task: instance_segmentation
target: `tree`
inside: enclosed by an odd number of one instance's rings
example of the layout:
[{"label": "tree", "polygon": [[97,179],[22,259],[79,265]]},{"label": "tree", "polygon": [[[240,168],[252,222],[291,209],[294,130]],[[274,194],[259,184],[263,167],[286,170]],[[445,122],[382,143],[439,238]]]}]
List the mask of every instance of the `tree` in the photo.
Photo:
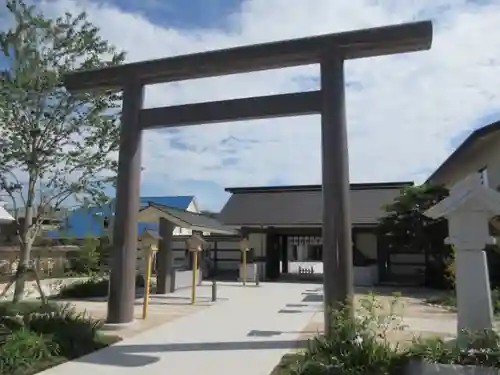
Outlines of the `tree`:
[{"label": "tree", "polygon": [[447,266],[447,261],[452,255],[451,248],[443,243],[448,235],[447,222],[444,218],[434,220],[424,215],[425,211],[448,196],[448,190],[442,186],[422,185],[405,188],[393,202],[385,207],[386,216],[381,219],[378,225],[378,230],[389,253],[424,253],[426,261],[426,284],[430,286],[442,286],[446,283],[445,270]]},{"label": "tree", "polygon": [[103,270],[100,263],[100,258],[99,249],[100,242],[99,238],[87,237],[83,243],[80,247],[79,251],[72,255],[70,261],[70,265],[71,271],[75,272],[81,275],[90,276],[94,276],[102,272]]},{"label": "tree", "polygon": [[0,138],[2,142],[0,161],[0,188],[11,198],[18,227],[18,238],[20,246],[20,262],[16,276],[14,301],[19,301],[23,295],[25,274],[30,270],[30,254],[33,243],[40,231],[43,222],[67,200],[82,201],[99,201],[105,198],[102,190],[114,180],[116,169],[115,153],[118,148],[119,112],[121,93],[112,91],[71,94],[65,90],[62,84],[63,75],[76,69],[90,69],[116,65],[124,62],[124,55],[99,36],[99,30],[87,21],[85,13],[74,16],[68,13],[56,19],[47,18],[33,6],[29,6],[22,0],[7,0],[7,9],[13,20],[13,27],[0,33],[0,46],[7,66],[0,74]]}]

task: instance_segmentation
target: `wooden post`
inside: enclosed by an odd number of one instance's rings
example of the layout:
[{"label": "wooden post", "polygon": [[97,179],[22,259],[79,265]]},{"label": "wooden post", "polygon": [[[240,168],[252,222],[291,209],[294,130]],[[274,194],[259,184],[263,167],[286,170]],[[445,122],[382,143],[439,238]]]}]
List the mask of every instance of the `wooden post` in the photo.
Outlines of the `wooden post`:
[{"label": "wooden post", "polygon": [[147,247],[144,251],[146,252],[145,256],[146,262],[146,270],[145,285],[144,298],[142,318],[145,319],[147,318],[148,308],[149,304],[150,290],[151,277],[152,265],[151,267],[152,259],[152,252],[153,252],[151,247]]},{"label": "wooden post", "polygon": [[329,336],[330,326],[331,310],[340,308],[351,300],[353,291],[352,239],[350,209],[350,193],[347,136],[345,109],[344,62],[340,52],[335,50],[326,53],[320,64],[322,101],[321,117],[322,147],[322,168],[323,226],[322,231],[323,241],[325,334]]},{"label": "wooden post", "polygon": [[144,93],[144,88],[142,84],[135,82],[126,85],[123,90],[123,104],[117,179],[115,213],[115,221],[113,227],[113,235],[110,274],[107,323],[116,324],[133,322],[135,295],[135,282],[137,258],[138,229],[137,222],[139,207],[139,191],[141,167],[141,129],[139,125],[139,113],[142,108]]},{"label": "wooden post", "polygon": [[192,251],[193,262],[192,279],[192,288],[191,303],[194,304],[196,303],[196,288],[198,265],[198,252],[200,252],[196,249]]},{"label": "wooden post", "polygon": [[200,233],[193,232],[191,238],[186,241],[188,250],[192,253],[192,284],[191,303],[194,304],[196,303],[196,289],[197,283],[198,261],[198,253],[202,250],[202,246],[205,242],[201,237]]},{"label": "wooden post", "polygon": [[240,243],[240,250],[242,253],[242,273],[241,271],[242,282],[243,286],[246,286],[247,272],[247,252],[249,249],[249,242],[247,238],[243,238]]}]

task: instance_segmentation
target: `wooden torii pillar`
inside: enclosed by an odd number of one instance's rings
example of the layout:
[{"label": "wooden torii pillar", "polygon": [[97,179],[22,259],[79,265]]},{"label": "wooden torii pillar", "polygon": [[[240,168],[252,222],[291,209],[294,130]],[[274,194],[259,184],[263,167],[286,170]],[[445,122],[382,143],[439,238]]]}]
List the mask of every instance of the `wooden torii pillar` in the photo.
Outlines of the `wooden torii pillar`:
[{"label": "wooden torii pillar", "polygon": [[[321,115],[321,130],[323,190],[323,247],[325,322],[326,333],[329,333],[329,310],[351,298],[353,291],[349,175],[345,101],[344,60],[409,52],[430,49],[432,41],[432,22],[425,21],[282,41],[172,57],[68,74],[64,79],[66,88],[71,91],[106,90],[123,90],[123,103],[116,199],[116,217],[113,234],[113,247],[107,323],[125,323],[133,321],[134,293],[134,280],[136,261],[137,225],[141,163],[141,130],[210,123],[317,114]],[[320,63],[321,90],[202,103],[142,109],[145,85],[313,64]]]}]

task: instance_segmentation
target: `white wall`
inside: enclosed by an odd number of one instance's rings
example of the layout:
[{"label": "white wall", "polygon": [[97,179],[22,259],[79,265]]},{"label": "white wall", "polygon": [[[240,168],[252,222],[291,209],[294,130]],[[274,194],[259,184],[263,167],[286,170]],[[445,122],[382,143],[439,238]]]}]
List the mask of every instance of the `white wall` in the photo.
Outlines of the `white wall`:
[{"label": "white wall", "polygon": [[175,227],[173,231],[173,235],[176,236],[182,236],[180,235],[188,236],[192,234],[192,230],[184,228],[176,227]]},{"label": "white wall", "polygon": [[197,213],[201,213],[200,212],[197,206],[195,199],[193,199],[187,208],[186,211]]},{"label": "white wall", "polygon": [[476,146],[471,149],[461,158],[460,162],[456,162],[449,166],[443,171],[439,173],[437,177],[431,182],[438,184],[443,184],[449,188],[470,174],[476,172],[485,167],[487,168],[488,180],[489,188],[496,189],[500,187],[500,150],[499,146],[500,140],[500,132],[495,132],[498,134],[490,135],[486,141],[479,142]]},{"label": "white wall", "polygon": [[[178,227],[175,227],[173,233],[174,236],[178,236],[185,235],[187,236],[192,234],[192,230]],[[187,208],[186,211],[197,213],[199,213],[199,212],[198,208],[194,199],[193,199]]]}]

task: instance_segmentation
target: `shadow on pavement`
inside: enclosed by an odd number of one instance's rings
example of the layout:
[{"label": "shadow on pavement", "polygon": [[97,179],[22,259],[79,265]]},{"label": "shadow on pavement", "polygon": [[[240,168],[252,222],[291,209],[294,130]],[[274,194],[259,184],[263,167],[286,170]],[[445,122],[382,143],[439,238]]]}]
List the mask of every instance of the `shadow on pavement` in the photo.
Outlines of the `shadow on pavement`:
[{"label": "shadow on pavement", "polygon": [[[442,292],[421,287],[412,287],[402,286],[398,287],[386,286],[364,287],[358,286],[354,288],[355,294],[372,294],[379,296],[392,297],[396,295],[401,295],[401,297],[408,297],[418,299],[424,299],[434,295],[442,294]],[[323,297],[323,288],[319,288],[315,289],[308,289],[301,294],[306,297],[301,302],[319,302]]]},{"label": "shadow on pavement", "polygon": [[144,354],[168,352],[216,351],[255,350],[290,349],[306,348],[307,344],[307,340],[279,340],[277,341],[254,341],[232,342],[184,343],[145,345],[115,345],[75,360],[75,361],[103,365],[125,367],[140,367],[149,365],[157,362],[161,359],[157,356]]},{"label": "shadow on pavement", "polygon": [[317,334],[320,332],[318,331],[272,331],[256,330],[252,330],[246,335],[249,337],[269,337],[276,336],[284,334]]},{"label": "shadow on pavement", "polygon": [[[183,296],[154,295],[150,295],[149,305],[191,305],[191,297]],[[208,305],[211,303],[211,297],[203,296],[197,296],[196,298],[197,304]],[[217,301],[227,301],[229,298],[219,297],[218,296]],[[142,305],[144,301],[139,300],[135,302],[135,305]]]},{"label": "shadow on pavement", "polygon": [[321,294],[309,294],[304,296],[301,302],[307,303],[318,302],[323,302],[323,295]]}]

